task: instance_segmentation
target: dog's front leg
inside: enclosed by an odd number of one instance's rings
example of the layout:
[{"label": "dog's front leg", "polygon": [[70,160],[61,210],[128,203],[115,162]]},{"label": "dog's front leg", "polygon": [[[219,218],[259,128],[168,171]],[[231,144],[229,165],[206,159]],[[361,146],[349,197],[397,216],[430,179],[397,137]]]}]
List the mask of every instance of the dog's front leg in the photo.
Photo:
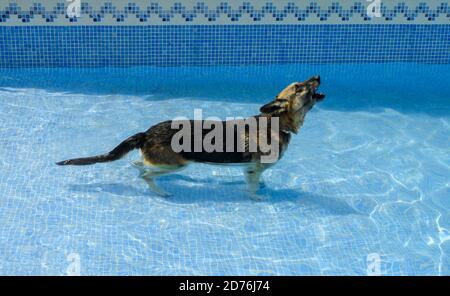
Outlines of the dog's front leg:
[{"label": "dog's front leg", "polygon": [[261,186],[260,181],[261,176],[265,169],[266,169],[270,166],[269,165],[260,163],[256,163],[248,166],[245,171],[245,176],[247,185],[247,189],[250,195],[251,199],[258,201],[262,200],[262,199],[257,193]]}]

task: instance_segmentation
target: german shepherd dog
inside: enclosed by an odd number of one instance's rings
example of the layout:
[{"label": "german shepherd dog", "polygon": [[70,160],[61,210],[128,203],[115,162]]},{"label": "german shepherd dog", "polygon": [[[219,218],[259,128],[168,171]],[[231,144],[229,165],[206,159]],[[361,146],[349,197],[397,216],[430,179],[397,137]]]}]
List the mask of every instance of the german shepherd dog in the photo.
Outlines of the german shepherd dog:
[{"label": "german shepherd dog", "polygon": [[[223,164],[245,164],[245,176],[249,193],[252,199],[259,200],[257,191],[260,187],[260,178],[263,172],[281,158],[289,143],[292,133],[297,134],[304,121],[306,113],[318,102],[324,99],[325,95],[316,92],[320,84],[320,76],[315,76],[303,82],[296,82],[289,85],[278,94],[274,100],[261,107],[259,115],[249,117],[259,120],[263,118],[268,120],[277,118],[278,128],[275,132],[270,128],[273,124],[268,124],[267,131],[261,132],[259,125],[256,141],[260,141],[261,135],[265,135],[273,143],[277,143],[278,152],[277,157],[273,162],[267,163],[261,161],[263,156],[268,154],[258,149],[252,152],[248,149],[253,139],[247,129],[239,129],[235,127],[232,131],[234,135],[232,146],[235,150],[225,150],[208,152],[203,150],[199,151],[175,151],[171,145],[173,136],[181,129],[173,127],[174,121],[165,121],[151,127],[145,132],[138,133],[126,139],[111,151],[105,154],[90,157],[65,160],[55,164],[60,165],[87,165],[113,161],[121,158],[133,149],[140,149],[143,161],[136,161],[132,163],[139,169],[141,176],[155,193],[165,197],[170,195],[157,186],[154,181],[156,177],[179,171],[191,162]],[[236,139],[241,139],[245,145],[245,149],[238,151]],[[203,129],[201,133],[202,139],[208,133],[209,129]],[[216,121],[215,124],[226,126],[227,121]],[[224,137],[223,146],[227,145],[228,137]],[[195,120],[191,122],[195,127]],[[194,134],[192,128],[190,133]]]}]

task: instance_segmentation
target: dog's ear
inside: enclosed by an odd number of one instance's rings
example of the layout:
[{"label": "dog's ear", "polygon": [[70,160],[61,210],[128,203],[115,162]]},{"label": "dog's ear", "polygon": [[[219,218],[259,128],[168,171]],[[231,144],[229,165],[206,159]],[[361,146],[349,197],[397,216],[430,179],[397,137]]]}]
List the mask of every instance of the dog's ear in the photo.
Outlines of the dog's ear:
[{"label": "dog's ear", "polygon": [[270,114],[272,115],[279,114],[288,110],[289,101],[287,100],[277,99],[261,107],[260,110],[261,113]]}]

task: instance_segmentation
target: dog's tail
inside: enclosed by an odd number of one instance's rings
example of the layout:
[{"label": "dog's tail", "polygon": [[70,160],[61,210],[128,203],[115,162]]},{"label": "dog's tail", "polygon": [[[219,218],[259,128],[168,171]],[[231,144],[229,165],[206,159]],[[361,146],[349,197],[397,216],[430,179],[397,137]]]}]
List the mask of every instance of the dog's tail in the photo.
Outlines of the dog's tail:
[{"label": "dog's tail", "polygon": [[121,143],[111,151],[105,154],[90,157],[82,158],[78,158],[61,161],[56,163],[58,165],[88,165],[98,163],[108,162],[120,159],[124,156],[129,152],[134,149],[142,148],[145,141],[145,133],[138,133],[128,138]]}]

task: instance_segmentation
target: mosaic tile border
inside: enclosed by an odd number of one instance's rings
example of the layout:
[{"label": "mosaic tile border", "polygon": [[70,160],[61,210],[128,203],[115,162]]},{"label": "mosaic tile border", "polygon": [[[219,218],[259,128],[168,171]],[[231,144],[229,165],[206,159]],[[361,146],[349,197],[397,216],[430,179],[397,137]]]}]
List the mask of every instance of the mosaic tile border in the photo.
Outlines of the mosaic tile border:
[{"label": "mosaic tile border", "polygon": [[[4,0],[0,5],[0,26],[41,25],[164,25],[233,24],[318,24],[322,23],[337,24],[381,24],[385,23],[398,24],[450,24],[450,5],[448,0],[342,0],[289,1],[245,0],[241,1],[237,0],[158,0],[130,0],[126,1],[114,0],[38,0],[33,2],[22,0]],[[368,6],[374,3],[369,1],[380,1],[380,17],[372,17],[368,15]],[[76,4],[80,11],[71,16],[67,15],[67,8]],[[72,13],[77,11],[72,8]]]}]

